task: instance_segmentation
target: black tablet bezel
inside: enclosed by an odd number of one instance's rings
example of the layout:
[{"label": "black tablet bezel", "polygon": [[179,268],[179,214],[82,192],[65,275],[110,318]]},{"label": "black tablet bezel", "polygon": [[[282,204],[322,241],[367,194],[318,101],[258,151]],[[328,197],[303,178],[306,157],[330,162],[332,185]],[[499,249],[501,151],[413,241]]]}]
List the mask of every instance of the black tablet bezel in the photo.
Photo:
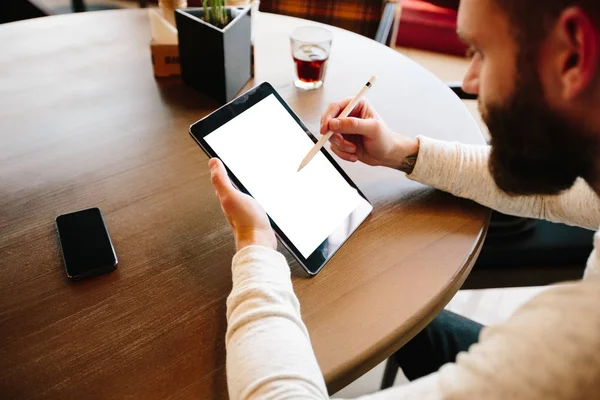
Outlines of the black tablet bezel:
[{"label": "black tablet bezel", "polygon": [[[313,252],[309,257],[305,258],[273,220],[269,217],[270,223],[281,242],[291,253],[308,274],[315,276],[369,215],[373,208],[366,197],[325,149],[321,149],[322,154],[328,159],[349,185],[356,189],[363,201],[359,205]],[[189,131],[191,135],[209,157],[220,157],[211,147],[204,138],[215,130],[272,94],[278,100],[312,140],[315,144],[317,140],[306,126],[270,84],[266,82],[246,92],[227,104],[190,126]],[[247,194],[251,194],[224,163],[230,178],[241,191]],[[343,233],[343,240],[336,239],[339,233]]]}]

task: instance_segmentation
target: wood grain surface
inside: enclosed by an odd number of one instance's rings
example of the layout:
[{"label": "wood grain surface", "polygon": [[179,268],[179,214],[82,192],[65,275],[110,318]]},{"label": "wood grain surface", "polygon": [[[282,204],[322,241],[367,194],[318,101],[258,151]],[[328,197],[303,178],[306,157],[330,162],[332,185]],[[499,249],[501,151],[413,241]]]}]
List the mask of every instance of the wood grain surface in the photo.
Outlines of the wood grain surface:
[{"label": "wood grain surface", "polygon": [[[207,158],[188,134],[188,126],[219,106],[175,79],[157,80],[152,75],[149,48],[149,24],[145,11],[131,10],[57,16],[0,25],[0,231],[0,397],[4,399],[165,399],[170,398],[227,399],[225,371],[225,300],[231,288],[230,262],[234,252],[232,237],[210,185]],[[308,279],[292,261],[295,287],[316,353],[331,393],[336,391],[381,361],[417,333],[443,307],[464,282],[482,243],[489,213],[484,208],[410,181],[400,172],[340,162],[375,206],[373,214],[316,278]],[[461,102],[434,76],[397,52],[357,35],[334,28],[333,48],[323,89],[305,93],[294,88],[288,33],[295,27],[310,22],[261,13],[256,40],[256,78],[247,87],[269,80],[311,128],[317,131],[320,115],[329,102],[353,95],[372,74],[378,75],[378,83],[367,95],[392,128],[412,136],[420,134],[471,143],[484,143],[478,127]],[[73,284],[65,277],[54,221],[56,215],[94,206],[101,207],[120,262],[116,272]]]}]

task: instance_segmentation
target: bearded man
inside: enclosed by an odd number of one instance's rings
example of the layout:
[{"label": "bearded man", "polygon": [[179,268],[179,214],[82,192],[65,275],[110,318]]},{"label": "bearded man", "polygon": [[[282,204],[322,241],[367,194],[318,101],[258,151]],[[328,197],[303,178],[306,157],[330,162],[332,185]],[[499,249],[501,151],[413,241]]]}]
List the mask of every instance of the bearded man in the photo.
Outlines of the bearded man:
[{"label": "bearded man", "polygon": [[[410,179],[480,203],[503,213],[566,223],[598,230],[600,222],[600,0],[461,0],[458,19],[458,33],[474,53],[463,83],[463,91],[478,95],[480,111],[492,137],[491,146],[470,146],[422,137],[413,138],[391,129],[365,100],[346,118],[337,118],[350,99],[331,104],[321,120],[321,133],[332,130],[331,148],[341,159],[403,170]],[[520,308],[507,322],[489,328],[445,311],[394,356],[412,383],[373,394],[369,399],[600,399],[600,236],[598,232],[583,280],[549,289]],[[234,189],[220,160],[209,161],[213,183],[235,237],[238,252],[233,260],[233,290],[228,300],[227,373],[230,398],[329,398],[293,293],[287,261],[276,250],[276,239],[258,202]]]}]

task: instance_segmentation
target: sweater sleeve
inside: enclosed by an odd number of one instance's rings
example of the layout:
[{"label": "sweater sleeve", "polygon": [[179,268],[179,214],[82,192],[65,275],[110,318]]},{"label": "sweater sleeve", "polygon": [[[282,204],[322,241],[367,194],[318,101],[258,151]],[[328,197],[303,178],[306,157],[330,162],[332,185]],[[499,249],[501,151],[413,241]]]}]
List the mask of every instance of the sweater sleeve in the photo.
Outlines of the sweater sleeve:
[{"label": "sweater sleeve", "polygon": [[[505,323],[483,330],[480,341],[467,352],[460,354],[455,364],[447,364],[438,372],[408,384],[359,398],[363,400],[430,400],[479,399],[498,400],[515,398],[527,400],[541,399],[572,400],[595,398],[600,391],[600,319],[597,309],[600,302],[600,279],[592,279],[547,290],[521,308]],[[272,250],[252,245],[240,251],[233,259],[233,290],[228,299],[228,329],[226,334],[228,387],[231,399],[328,399],[325,384],[300,315],[298,301],[293,292],[289,271],[283,256]]]},{"label": "sweater sleeve", "polygon": [[234,256],[232,264],[233,288],[227,300],[227,314],[228,326],[226,334],[227,366],[227,377],[230,400],[255,399],[327,399],[328,395],[321,371],[315,357],[307,330],[301,318],[299,303],[292,286],[289,267],[283,255],[273,250],[258,246],[250,246],[241,250]]},{"label": "sweater sleeve", "polygon": [[479,343],[472,346],[468,352],[459,354],[456,364],[447,364],[438,371],[440,388],[447,399],[467,399],[476,398],[493,400],[508,399],[532,400],[543,399],[569,400],[597,398],[600,388],[600,334],[600,314],[597,309],[600,298],[600,282],[597,278],[555,287],[543,292],[520,308],[505,323],[486,328],[481,333]]},{"label": "sweater sleeve", "polygon": [[600,199],[584,180],[578,179],[572,188],[557,196],[509,196],[497,187],[488,169],[488,162],[490,150],[489,146],[477,146],[446,142],[419,136],[420,146],[417,162],[413,171],[408,178],[463,198],[467,198],[506,214],[541,219],[594,229],[600,225]]},{"label": "sweater sleeve", "polygon": [[560,400],[596,399],[600,391],[600,336],[600,315],[597,311],[597,305],[600,300],[600,280],[592,279],[549,289],[521,307],[504,323],[483,329],[478,344],[473,345],[469,350],[458,355],[456,363],[445,364],[438,372],[404,386],[397,387],[365,397],[360,400],[423,399],[431,400],[436,399],[452,400],[473,399],[500,400],[508,399],[531,400],[547,399]]},{"label": "sweater sleeve", "polygon": [[[280,253],[260,246],[250,246],[241,250],[234,256],[232,265],[233,289],[227,301],[227,313],[228,327],[226,335],[228,389],[231,400],[254,399],[329,399],[324,380],[314,354],[307,330],[301,318],[298,300],[294,293],[290,277],[290,271],[285,259]],[[436,400],[441,399],[438,389],[437,377],[430,376],[399,390],[385,391],[374,395],[373,399],[405,399]]]}]

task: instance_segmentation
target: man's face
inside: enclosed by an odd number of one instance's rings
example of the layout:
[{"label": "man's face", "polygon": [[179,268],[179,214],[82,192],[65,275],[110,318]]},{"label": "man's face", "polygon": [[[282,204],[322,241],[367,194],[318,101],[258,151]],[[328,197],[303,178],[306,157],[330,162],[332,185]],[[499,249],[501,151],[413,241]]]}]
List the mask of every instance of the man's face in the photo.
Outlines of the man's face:
[{"label": "man's face", "polygon": [[571,187],[578,176],[591,177],[596,144],[592,135],[586,133],[582,123],[574,123],[550,106],[538,73],[539,58],[516,41],[512,34],[514,30],[506,14],[494,0],[462,0],[458,20],[459,33],[465,42],[472,47],[473,58],[463,84],[464,91],[478,94],[479,108],[492,136],[492,148],[489,164],[490,170],[498,186],[509,194],[554,194]]}]

